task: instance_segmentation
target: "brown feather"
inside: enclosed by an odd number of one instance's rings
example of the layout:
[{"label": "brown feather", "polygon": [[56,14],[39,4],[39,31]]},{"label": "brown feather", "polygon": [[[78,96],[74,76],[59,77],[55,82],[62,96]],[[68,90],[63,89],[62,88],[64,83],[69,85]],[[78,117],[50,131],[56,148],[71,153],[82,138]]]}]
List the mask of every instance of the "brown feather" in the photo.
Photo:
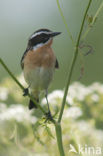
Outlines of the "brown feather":
[{"label": "brown feather", "polygon": [[45,45],[42,47],[41,47],[36,50],[30,50],[26,53],[23,63],[24,61],[24,68],[34,69],[36,67],[42,67],[40,66],[47,68],[51,67],[51,68],[55,66],[56,60],[56,58],[52,49],[50,46],[51,42],[50,41],[49,45]]}]

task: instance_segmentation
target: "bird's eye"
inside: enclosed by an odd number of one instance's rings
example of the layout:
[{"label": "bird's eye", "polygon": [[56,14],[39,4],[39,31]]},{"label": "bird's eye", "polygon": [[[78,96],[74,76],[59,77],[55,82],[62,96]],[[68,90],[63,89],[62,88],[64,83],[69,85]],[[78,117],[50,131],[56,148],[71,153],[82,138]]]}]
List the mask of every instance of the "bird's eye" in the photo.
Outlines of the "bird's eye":
[{"label": "bird's eye", "polygon": [[42,42],[44,43],[48,41],[49,39],[49,37],[44,37],[46,38],[43,38]]}]

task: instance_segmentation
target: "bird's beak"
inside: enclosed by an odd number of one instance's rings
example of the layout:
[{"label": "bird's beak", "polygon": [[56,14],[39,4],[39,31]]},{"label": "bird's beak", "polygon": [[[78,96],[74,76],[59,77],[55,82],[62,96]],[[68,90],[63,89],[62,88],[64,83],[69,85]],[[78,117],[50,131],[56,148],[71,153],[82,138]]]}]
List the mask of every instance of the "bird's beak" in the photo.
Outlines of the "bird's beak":
[{"label": "bird's beak", "polygon": [[61,32],[52,32],[50,36],[53,37],[54,37],[61,34]]}]

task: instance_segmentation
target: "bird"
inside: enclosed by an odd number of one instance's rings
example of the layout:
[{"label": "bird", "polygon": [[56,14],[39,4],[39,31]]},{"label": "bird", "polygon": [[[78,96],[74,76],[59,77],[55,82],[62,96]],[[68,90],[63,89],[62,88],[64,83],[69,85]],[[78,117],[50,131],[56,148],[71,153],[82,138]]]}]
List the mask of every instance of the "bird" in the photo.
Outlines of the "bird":
[{"label": "bird", "polygon": [[[27,87],[24,91],[24,96],[28,93],[28,89],[29,89],[30,93],[38,103],[39,101],[39,96],[41,92],[42,90],[43,92],[44,90],[46,99],[47,99],[48,92],[48,88],[53,78],[54,73],[55,69],[57,69],[59,68],[59,64],[57,59],[54,53],[52,48],[53,38],[58,35],[62,33],[60,32],[54,32],[48,29],[40,29],[36,31],[29,37],[27,47],[21,59],[21,67],[23,71],[24,78],[28,85],[28,88]],[[37,108],[37,104],[36,106],[30,98],[29,105],[29,109]],[[49,113],[50,111],[48,101],[47,100],[48,108]]]}]

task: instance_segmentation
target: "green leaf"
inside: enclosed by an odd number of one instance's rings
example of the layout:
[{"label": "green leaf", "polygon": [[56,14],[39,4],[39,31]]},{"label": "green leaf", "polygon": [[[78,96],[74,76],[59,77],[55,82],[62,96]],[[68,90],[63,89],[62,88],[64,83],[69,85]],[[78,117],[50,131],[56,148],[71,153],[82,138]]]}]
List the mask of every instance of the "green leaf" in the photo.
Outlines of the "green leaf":
[{"label": "green leaf", "polygon": [[45,129],[49,136],[53,138],[54,139],[55,138],[52,133],[50,129],[47,125],[45,125]]}]

